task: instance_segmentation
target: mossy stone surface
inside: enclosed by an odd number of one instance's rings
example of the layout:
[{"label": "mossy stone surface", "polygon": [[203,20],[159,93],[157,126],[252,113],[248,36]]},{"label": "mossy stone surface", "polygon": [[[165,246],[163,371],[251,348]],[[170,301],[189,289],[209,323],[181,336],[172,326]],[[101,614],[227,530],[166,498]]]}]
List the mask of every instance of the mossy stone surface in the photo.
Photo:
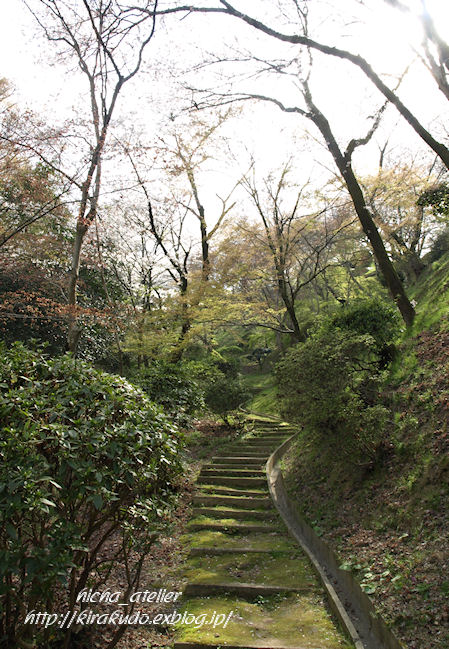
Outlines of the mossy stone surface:
[{"label": "mossy stone surface", "polygon": [[190,558],[182,571],[190,583],[234,583],[239,582],[301,589],[306,588],[317,589],[319,585],[309,563],[299,550],[292,550],[288,553],[267,553],[262,557],[258,554],[245,554],[237,555],[233,554],[208,557],[209,556]]},{"label": "mossy stone surface", "polygon": [[[270,503],[267,483],[262,484],[207,484],[199,483],[195,498],[195,517],[189,521],[186,534],[181,539],[183,544],[202,553],[190,555],[182,569],[186,585],[182,610],[208,621],[212,620],[214,613],[224,620],[232,613],[226,626],[209,624],[177,626],[176,642],[223,647],[230,645],[260,649],[348,649],[354,645],[347,641],[333,620],[324,601],[324,592],[307,558],[294,540],[288,536],[285,526]],[[243,440],[240,449],[238,444],[228,447],[230,455],[246,453]],[[267,518],[253,518],[258,509],[268,513]],[[232,474],[234,467],[222,467],[223,476]],[[203,497],[217,497],[215,502],[197,502]],[[266,420],[271,432],[276,432],[277,424]],[[253,435],[264,435],[262,425]],[[243,469],[250,469],[242,458],[241,463]],[[266,594],[270,590],[279,592],[275,595]],[[273,448],[280,442],[272,439]],[[245,517],[235,517],[237,511]],[[257,417],[253,422],[257,428]]]},{"label": "mossy stone surface", "polygon": [[232,645],[252,646],[260,648],[293,647],[302,647],[306,649],[349,649],[353,647],[337,629],[326,609],[321,596],[314,593],[308,596],[293,594],[282,596],[260,597],[257,601],[250,602],[231,597],[193,598],[186,602],[184,609],[195,615],[206,614],[206,619],[211,619],[214,612],[228,616],[232,610],[233,613],[226,627],[205,625],[197,630],[190,625],[178,626],[177,639],[181,642],[194,642],[200,644],[213,644],[221,646]]},{"label": "mossy stone surface", "polygon": [[[188,527],[191,525],[200,524],[204,525],[204,524],[229,526],[240,525],[256,525],[260,526],[262,524],[272,525],[275,517],[261,521],[260,519],[253,519],[249,516],[243,520],[229,517],[225,518],[218,518],[202,515],[197,515],[189,521]],[[276,523],[282,528],[283,524],[279,521]]]},{"label": "mossy stone surface", "polygon": [[233,549],[242,548],[272,551],[273,550],[291,551],[291,542],[286,535],[275,533],[254,533],[248,534],[232,533],[223,531],[207,530],[202,530],[196,532],[183,535],[181,539],[184,545],[197,548],[206,547],[231,548]]},{"label": "mossy stone surface", "polygon": [[[230,485],[213,485],[205,484],[201,485],[201,492],[211,495],[211,493],[216,492],[218,494],[223,491],[229,492],[233,492],[236,497],[242,497],[254,495],[259,496],[268,496],[268,488],[264,487],[256,488],[258,487],[253,487],[249,489],[238,487],[233,487]],[[197,495],[200,491],[198,488]]]}]

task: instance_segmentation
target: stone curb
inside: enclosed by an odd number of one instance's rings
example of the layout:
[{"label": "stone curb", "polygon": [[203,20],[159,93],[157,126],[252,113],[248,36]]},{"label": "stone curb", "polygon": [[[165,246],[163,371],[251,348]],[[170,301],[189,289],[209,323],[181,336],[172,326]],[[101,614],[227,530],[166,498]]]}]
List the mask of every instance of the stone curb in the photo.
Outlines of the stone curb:
[{"label": "stone curb", "polygon": [[286,490],[282,473],[278,465],[279,460],[291,446],[298,434],[294,434],[273,452],[266,464],[266,472],[270,494],[274,504],[285,523],[290,533],[299,543],[311,561],[328,595],[330,606],[357,649],[403,649],[403,647],[375,610],[371,601],[350,572],[341,570],[335,554],[304,520],[297,511]]}]

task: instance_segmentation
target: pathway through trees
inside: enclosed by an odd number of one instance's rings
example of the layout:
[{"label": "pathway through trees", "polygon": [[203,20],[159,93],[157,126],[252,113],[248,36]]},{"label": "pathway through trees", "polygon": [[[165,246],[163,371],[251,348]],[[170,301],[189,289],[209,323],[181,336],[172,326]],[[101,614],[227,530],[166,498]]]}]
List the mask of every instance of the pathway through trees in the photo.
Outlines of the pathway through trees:
[{"label": "pathway through trees", "polygon": [[256,419],[254,434],[233,444],[203,467],[197,482],[198,492],[194,499],[194,517],[188,527],[187,540],[191,548],[185,571],[188,582],[183,593],[184,609],[196,615],[205,614],[210,620],[214,612],[220,615],[232,613],[226,626],[203,625],[199,630],[185,624],[178,632],[175,649],[211,648],[225,647],[325,649],[346,649],[353,646],[345,638],[328,612],[324,592],[308,560],[295,541],[288,536],[284,525],[275,511],[269,495],[264,466],[269,456],[293,431],[288,425],[264,419]]}]

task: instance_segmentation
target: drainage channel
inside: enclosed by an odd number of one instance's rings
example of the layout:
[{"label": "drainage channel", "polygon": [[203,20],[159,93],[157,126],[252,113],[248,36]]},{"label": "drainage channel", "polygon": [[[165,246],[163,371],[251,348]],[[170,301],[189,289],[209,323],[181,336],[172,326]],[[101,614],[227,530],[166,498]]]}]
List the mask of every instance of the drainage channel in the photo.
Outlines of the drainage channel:
[{"label": "drainage channel", "polygon": [[325,590],[306,554],[291,536],[273,505],[268,487],[265,468],[268,458],[294,431],[289,425],[270,418],[256,418],[254,422],[254,431],[251,437],[234,443],[204,466],[197,481],[197,493],[194,498],[194,516],[188,526],[184,540],[191,549],[183,571],[187,583],[183,592],[183,611],[209,624],[184,624],[177,628],[175,649],[217,649],[222,646],[231,649],[349,649],[355,646],[345,635],[329,611]]}]

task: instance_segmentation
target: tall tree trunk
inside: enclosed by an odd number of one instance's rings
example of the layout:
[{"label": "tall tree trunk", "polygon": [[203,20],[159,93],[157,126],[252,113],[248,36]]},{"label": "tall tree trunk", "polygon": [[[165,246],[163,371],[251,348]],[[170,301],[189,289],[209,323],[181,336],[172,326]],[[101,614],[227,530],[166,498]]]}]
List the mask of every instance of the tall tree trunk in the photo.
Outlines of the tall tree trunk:
[{"label": "tall tree trunk", "polygon": [[288,287],[285,278],[282,276],[278,276],[278,285],[280,294],[288,315],[292,329],[291,336],[293,343],[304,342],[305,340],[305,336],[300,327],[295,310],[293,298],[289,294]]},{"label": "tall tree trunk", "polygon": [[406,325],[410,326],[414,321],[415,311],[406,294],[402,283],[387,253],[382,239],[371,215],[370,209],[365,200],[363,193],[352,168],[350,155],[342,153],[334,136],[328,121],[313,103],[310,95],[306,89],[305,97],[310,110],[309,116],[318,128],[325,140],[327,147],[333,158],[345,182],[363,230],[370,243],[378,264],[379,269],[385,281],[389,291],[399,310]]},{"label": "tall tree trunk", "polygon": [[88,226],[83,218],[78,217],[72,255],[72,267],[70,273],[68,293],[68,304],[70,308],[69,321],[67,340],[67,345],[68,351],[75,353],[77,348],[78,343],[81,332],[76,314],[77,294],[77,287],[79,276],[81,250],[84,238],[88,230]]},{"label": "tall tree trunk", "polygon": [[208,281],[210,274],[209,244],[206,220],[205,219],[204,208],[200,205],[200,227],[201,237],[202,259],[202,273],[204,281]]},{"label": "tall tree trunk", "polygon": [[[201,12],[208,11],[218,13],[226,13],[242,20],[252,27],[280,41],[303,46],[343,60],[347,60],[358,67],[391,104],[393,104],[406,121],[443,162],[449,170],[449,148],[444,144],[436,140],[413,113],[402,102],[395,92],[390,89],[375,72],[366,60],[362,57],[336,47],[317,42],[303,34],[285,34],[274,29],[254,18],[236,9],[226,0],[221,0],[222,8],[209,9],[189,7],[189,10]],[[437,41],[433,40],[444,60],[448,49],[441,50],[441,38]],[[179,11],[179,8],[166,10],[172,12]]]},{"label": "tall tree trunk", "polygon": [[189,305],[187,304],[186,297],[188,286],[188,279],[186,275],[181,278],[180,289],[180,296],[182,301],[181,308],[181,331],[178,340],[177,347],[172,355],[173,362],[178,362],[181,360],[183,353],[183,349],[182,347],[187,335],[191,328],[191,323],[189,313]]}]

